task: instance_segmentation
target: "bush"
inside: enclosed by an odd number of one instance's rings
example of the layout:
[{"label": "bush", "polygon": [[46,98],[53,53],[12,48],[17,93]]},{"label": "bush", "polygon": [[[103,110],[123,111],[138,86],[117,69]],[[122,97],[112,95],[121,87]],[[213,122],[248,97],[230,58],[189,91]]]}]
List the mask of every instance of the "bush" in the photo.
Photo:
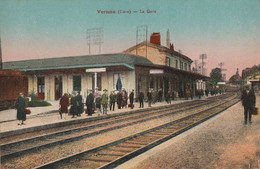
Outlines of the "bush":
[{"label": "bush", "polygon": [[38,100],[37,95],[35,94],[30,94],[29,97],[31,97],[31,101],[29,101],[27,106],[30,107],[40,107],[47,106],[51,106],[51,104],[49,102],[45,101]]}]

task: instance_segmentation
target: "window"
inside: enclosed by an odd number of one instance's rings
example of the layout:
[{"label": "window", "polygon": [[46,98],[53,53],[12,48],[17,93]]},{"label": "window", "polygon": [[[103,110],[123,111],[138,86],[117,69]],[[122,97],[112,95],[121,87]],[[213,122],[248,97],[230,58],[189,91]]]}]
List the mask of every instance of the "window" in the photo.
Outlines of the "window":
[{"label": "window", "polygon": [[122,84],[122,87],[124,87],[124,75],[123,75],[119,73],[115,73],[114,75],[113,73],[113,89],[116,90],[116,86],[119,76]]},{"label": "window", "polygon": [[150,77],[150,85],[149,83],[150,88],[154,88],[154,81],[153,77]]},{"label": "window", "polygon": [[183,63],[184,62],[180,61],[180,69],[183,70]]},{"label": "window", "polygon": [[166,66],[170,66],[170,58],[168,57],[166,57]]},{"label": "window", "polygon": [[185,71],[187,71],[187,63],[184,64]]},{"label": "window", "polygon": [[176,67],[178,70],[178,60],[176,60]]},{"label": "window", "polygon": [[81,76],[73,76],[73,91],[81,91]]},{"label": "window", "polygon": [[[102,84],[101,86],[102,82],[101,80],[102,78],[101,74],[102,75],[101,73],[97,73],[97,85],[96,86],[100,92],[102,89]],[[93,74],[92,77],[92,90],[95,91],[95,74]]]},{"label": "window", "polygon": [[38,89],[38,93],[45,93],[45,81],[44,77],[37,77]]}]

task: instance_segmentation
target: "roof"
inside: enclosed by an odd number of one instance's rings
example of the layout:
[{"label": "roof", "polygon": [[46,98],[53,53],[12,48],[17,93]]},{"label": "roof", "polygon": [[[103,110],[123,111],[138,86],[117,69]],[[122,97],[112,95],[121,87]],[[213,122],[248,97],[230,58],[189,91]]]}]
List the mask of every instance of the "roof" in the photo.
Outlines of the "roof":
[{"label": "roof", "polygon": [[[148,46],[159,49],[161,51],[166,52],[175,56],[177,56],[186,60],[190,62],[193,62],[193,60],[186,56],[176,51],[173,51],[166,47],[160,45],[156,45],[152,43],[147,42],[147,46]],[[144,42],[146,41],[142,42],[122,52],[124,53],[128,53],[128,52],[133,50],[137,48],[135,47],[140,47],[146,45],[146,42]]]},{"label": "roof", "polygon": [[21,61],[5,62],[3,64],[3,69],[12,69],[24,71],[42,70],[59,69],[81,68],[101,67],[118,66],[123,66],[133,70],[134,69],[134,65],[138,64],[139,65],[153,65],[153,63],[143,57],[130,54],[116,53],[118,54],[109,54],[95,55],[73,56],[68,57],[50,58],[43,59],[25,60]]},{"label": "roof", "polygon": [[159,69],[163,69],[166,73],[173,73],[179,75],[183,75],[191,77],[197,79],[203,79],[205,80],[210,78],[210,77],[197,73],[186,71],[182,70],[167,66],[158,65],[154,64],[155,65],[145,65],[147,66],[139,65],[135,65],[138,66],[147,67]]}]

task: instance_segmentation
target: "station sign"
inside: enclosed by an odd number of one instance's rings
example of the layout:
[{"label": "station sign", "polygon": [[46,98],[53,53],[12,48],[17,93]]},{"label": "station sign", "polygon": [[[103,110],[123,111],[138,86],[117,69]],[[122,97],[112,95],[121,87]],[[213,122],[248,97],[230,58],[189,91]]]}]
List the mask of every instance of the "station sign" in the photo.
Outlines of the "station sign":
[{"label": "station sign", "polygon": [[88,68],[90,69],[86,69],[86,72],[106,72],[106,68]]},{"label": "station sign", "polygon": [[250,82],[256,82],[260,81],[260,79],[249,79]]},{"label": "station sign", "polygon": [[217,82],[217,85],[225,85],[227,83],[223,82]]},{"label": "station sign", "polygon": [[164,73],[163,69],[150,69],[149,72],[151,74],[163,74]]}]

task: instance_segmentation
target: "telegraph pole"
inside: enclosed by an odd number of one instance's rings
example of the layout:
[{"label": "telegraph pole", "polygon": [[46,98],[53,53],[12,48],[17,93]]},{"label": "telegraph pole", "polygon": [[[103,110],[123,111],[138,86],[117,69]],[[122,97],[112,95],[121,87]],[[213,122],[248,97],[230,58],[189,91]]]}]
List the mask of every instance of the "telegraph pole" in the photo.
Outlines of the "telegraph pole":
[{"label": "telegraph pole", "polygon": [[201,54],[200,57],[201,61],[202,59],[201,66],[201,74],[204,75],[206,74],[204,67],[204,65],[207,63],[203,61],[206,59],[207,59],[207,54]]},{"label": "telegraph pole", "polygon": [[221,70],[222,78],[223,81],[226,81],[226,75],[227,74],[223,73],[223,71],[227,71],[228,70],[223,68],[224,64],[224,62],[221,62],[218,64]]},{"label": "telegraph pole", "polygon": [[101,28],[95,28],[87,29],[87,34],[86,38],[87,40],[87,44],[89,47],[89,54],[91,54],[91,47],[92,45],[96,45],[99,46],[99,54],[101,54],[101,45],[103,44],[103,40],[104,36],[103,34],[104,30],[103,32],[103,27],[99,27]]},{"label": "telegraph pole", "polygon": [[146,25],[140,25],[142,26],[137,26],[136,35],[136,55],[138,55],[138,48],[137,46],[140,42],[145,41],[146,43],[146,59],[147,57],[147,42],[148,30],[148,26]]}]

